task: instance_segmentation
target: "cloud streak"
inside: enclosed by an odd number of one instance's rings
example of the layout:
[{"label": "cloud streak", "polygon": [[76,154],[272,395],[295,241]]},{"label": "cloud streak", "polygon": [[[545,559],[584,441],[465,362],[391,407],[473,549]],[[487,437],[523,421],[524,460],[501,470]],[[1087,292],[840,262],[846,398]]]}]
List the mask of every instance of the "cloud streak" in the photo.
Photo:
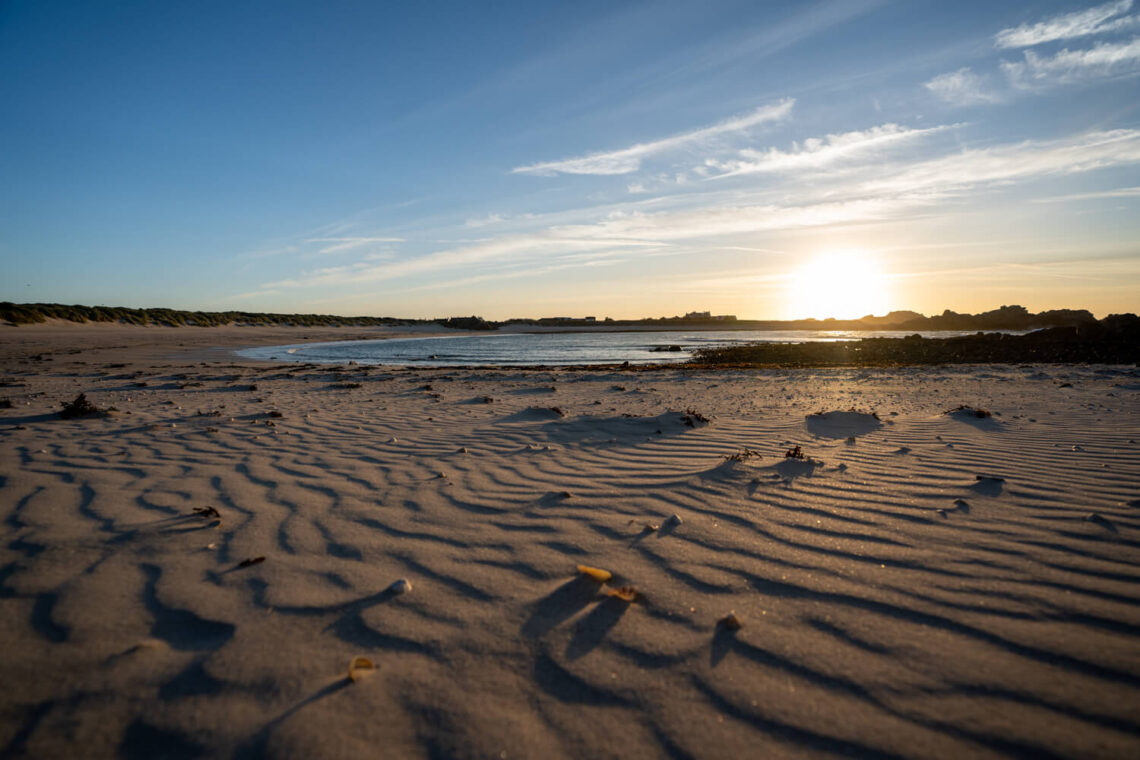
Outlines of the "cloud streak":
[{"label": "cloud streak", "polygon": [[1140,70],[1140,37],[1135,37],[1130,41],[1118,43],[1100,43],[1087,50],[1072,50],[1064,49],[1051,56],[1040,56],[1031,51],[1024,51],[1024,60],[1019,62],[1002,61],[1001,67],[1012,85],[1020,89],[1037,89],[1119,74],[1130,74]]},{"label": "cloud streak", "polygon": [[326,243],[331,244],[320,248],[316,253],[323,254],[334,254],[353,250],[363,246],[381,243],[392,243],[405,242],[405,238],[391,237],[323,237],[321,238],[311,238],[304,241],[310,243]]},{"label": "cloud streak", "polygon": [[784,172],[822,169],[838,163],[863,157],[893,145],[926,137],[953,128],[959,125],[945,125],[922,129],[915,129],[891,123],[873,127],[867,130],[828,135],[822,138],[812,138],[794,144],[791,151],[783,151],[773,148],[763,151],[748,149],[740,151],[741,160],[729,162],[714,162],[714,166],[726,172],[718,177],[768,172]]},{"label": "cloud streak", "polygon": [[649,142],[636,144],[627,148],[549,162],[538,163],[514,168],[511,173],[550,176],[560,174],[595,175],[619,175],[632,173],[640,168],[643,160],[655,155],[698,145],[726,134],[744,131],[764,123],[782,120],[790,115],[795,103],[794,98],[787,98],[774,104],[762,106],[747,114],[729,119],[713,125]]},{"label": "cloud streak", "polygon": [[1053,41],[1077,38],[1140,26],[1140,17],[1115,18],[1133,8],[1133,0],[1117,0],[1111,2],[1083,10],[1060,15],[1034,24],[1024,24],[1020,26],[1001,30],[994,37],[995,46],[1001,49],[1030,47]]},{"label": "cloud streak", "polygon": [[1001,102],[1001,96],[987,88],[982,77],[972,71],[970,67],[964,67],[956,71],[940,75],[924,83],[925,89],[944,101],[959,106],[969,106]]},{"label": "cloud streak", "polygon": [[1039,203],[1064,202],[1118,198],[1140,198],[1140,186],[1102,191],[1072,194],[1035,199],[1034,202]]}]

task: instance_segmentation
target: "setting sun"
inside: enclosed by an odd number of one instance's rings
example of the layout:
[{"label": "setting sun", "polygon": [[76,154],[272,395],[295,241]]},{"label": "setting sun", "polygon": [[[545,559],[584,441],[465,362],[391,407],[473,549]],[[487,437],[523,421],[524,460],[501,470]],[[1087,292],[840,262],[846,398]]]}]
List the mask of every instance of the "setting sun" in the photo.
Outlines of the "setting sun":
[{"label": "setting sun", "polygon": [[789,318],[823,318],[852,319],[871,314],[884,314],[889,309],[886,278],[874,257],[862,252],[848,251],[827,254],[817,257],[791,274],[785,311]]}]

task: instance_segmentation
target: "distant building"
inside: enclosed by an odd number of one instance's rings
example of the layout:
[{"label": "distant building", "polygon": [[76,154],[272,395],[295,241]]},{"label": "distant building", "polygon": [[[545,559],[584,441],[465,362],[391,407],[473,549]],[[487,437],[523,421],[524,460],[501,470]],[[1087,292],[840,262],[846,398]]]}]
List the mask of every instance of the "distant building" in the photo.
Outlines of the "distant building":
[{"label": "distant building", "polygon": [[583,318],[585,319],[584,320],[588,322],[595,322],[597,317],[593,316],[587,316]]},{"label": "distant building", "polygon": [[690,313],[685,314],[685,319],[708,319],[712,318],[710,311],[698,312],[688,312]]}]

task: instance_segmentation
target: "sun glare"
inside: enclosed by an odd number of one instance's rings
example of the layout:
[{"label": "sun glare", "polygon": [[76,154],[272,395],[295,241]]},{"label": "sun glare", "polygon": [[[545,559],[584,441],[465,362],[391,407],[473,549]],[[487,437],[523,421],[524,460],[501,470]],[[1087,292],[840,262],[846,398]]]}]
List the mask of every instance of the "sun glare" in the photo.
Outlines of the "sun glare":
[{"label": "sun glare", "polygon": [[827,254],[817,257],[791,274],[786,312],[790,318],[821,318],[854,319],[871,314],[882,315],[888,311],[887,279],[874,257],[862,252],[848,251]]}]

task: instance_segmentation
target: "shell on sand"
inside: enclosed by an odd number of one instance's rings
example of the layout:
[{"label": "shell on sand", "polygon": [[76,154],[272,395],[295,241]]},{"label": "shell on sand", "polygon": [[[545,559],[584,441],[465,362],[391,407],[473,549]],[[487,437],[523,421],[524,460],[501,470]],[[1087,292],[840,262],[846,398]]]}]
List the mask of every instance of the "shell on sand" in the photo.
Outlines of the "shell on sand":
[{"label": "shell on sand", "polygon": [[609,588],[606,593],[610,597],[626,602],[631,603],[635,601],[640,595],[635,586],[628,585],[617,588]]},{"label": "shell on sand", "polygon": [[350,662],[348,669],[348,677],[351,681],[355,682],[361,678],[374,672],[377,668],[375,664],[371,659],[361,656],[356,656]]},{"label": "shell on sand", "polygon": [[389,586],[389,590],[397,594],[402,594],[410,591],[412,587],[410,583],[407,579],[402,578],[395,581]]},{"label": "shell on sand", "polygon": [[605,570],[584,565],[578,565],[577,570],[579,574],[586,576],[599,583],[604,583],[608,581],[613,577],[611,572]]}]

